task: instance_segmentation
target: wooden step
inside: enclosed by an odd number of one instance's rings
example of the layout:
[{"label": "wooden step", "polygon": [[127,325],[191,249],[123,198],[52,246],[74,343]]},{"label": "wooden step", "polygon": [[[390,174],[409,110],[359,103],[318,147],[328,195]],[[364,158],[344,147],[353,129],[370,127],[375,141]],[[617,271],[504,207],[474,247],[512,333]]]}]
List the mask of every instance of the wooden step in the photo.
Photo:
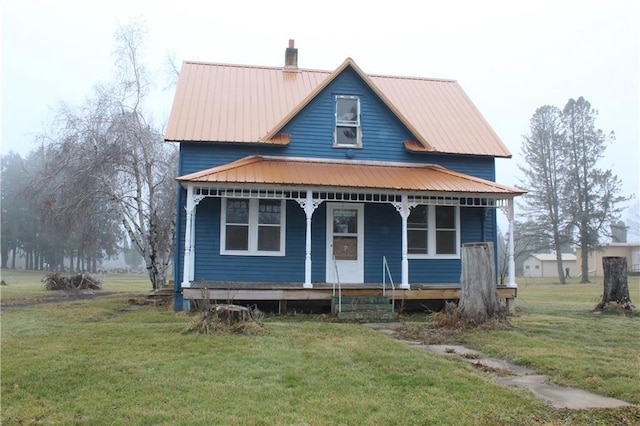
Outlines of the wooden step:
[{"label": "wooden step", "polygon": [[[393,306],[391,303],[375,304],[361,304],[347,303],[349,304],[342,303],[341,308],[341,312],[352,311],[392,311]],[[336,309],[338,309],[337,304],[336,305]]]},{"label": "wooden step", "polygon": [[387,321],[392,321],[397,319],[397,314],[394,310],[394,305],[390,298],[383,296],[352,296],[350,297],[342,297],[341,300],[337,297],[332,297],[332,312],[336,314],[339,319],[350,320]]},{"label": "wooden step", "polygon": [[352,311],[346,312],[344,311],[337,314],[338,318],[342,320],[355,320],[378,321],[393,321],[397,320],[398,313],[387,310],[375,311]]}]

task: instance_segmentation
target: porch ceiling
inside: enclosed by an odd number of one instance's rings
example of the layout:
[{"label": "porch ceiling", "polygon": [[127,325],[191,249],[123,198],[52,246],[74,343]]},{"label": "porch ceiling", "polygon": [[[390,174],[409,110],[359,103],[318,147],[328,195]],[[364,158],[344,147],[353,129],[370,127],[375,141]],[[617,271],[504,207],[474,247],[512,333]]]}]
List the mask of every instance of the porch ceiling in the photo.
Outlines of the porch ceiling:
[{"label": "porch ceiling", "polygon": [[258,156],[251,156],[228,164],[179,177],[176,179],[185,186],[189,184],[205,184],[217,185],[221,184],[266,185],[358,189],[359,190],[374,190],[468,194],[474,194],[487,196],[510,197],[522,195],[525,191],[443,168],[439,166],[426,164],[338,161]]}]

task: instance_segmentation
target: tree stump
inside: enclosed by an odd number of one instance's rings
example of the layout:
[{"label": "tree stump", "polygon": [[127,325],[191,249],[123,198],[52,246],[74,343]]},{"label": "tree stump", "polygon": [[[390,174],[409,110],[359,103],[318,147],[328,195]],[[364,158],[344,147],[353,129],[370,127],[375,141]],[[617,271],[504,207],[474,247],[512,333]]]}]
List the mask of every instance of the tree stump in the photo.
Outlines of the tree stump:
[{"label": "tree stump", "polygon": [[464,319],[479,324],[498,315],[502,311],[498,299],[495,281],[495,272],[494,249],[492,243],[466,243],[462,247],[461,294],[458,311]]},{"label": "tree stump", "polygon": [[242,322],[251,320],[251,312],[249,308],[237,305],[231,304],[217,304],[212,306],[211,311],[214,312],[218,319],[230,325],[230,324]]},{"label": "tree stump", "polygon": [[627,278],[627,261],[625,257],[613,256],[606,256],[601,260],[603,261],[604,281],[604,289],[602,301],[596,306],[595,310],[601,311],[607,308],[611,303],[615,303],[619,305],[628,313],[632,313],[635,308],[630,299]]}]

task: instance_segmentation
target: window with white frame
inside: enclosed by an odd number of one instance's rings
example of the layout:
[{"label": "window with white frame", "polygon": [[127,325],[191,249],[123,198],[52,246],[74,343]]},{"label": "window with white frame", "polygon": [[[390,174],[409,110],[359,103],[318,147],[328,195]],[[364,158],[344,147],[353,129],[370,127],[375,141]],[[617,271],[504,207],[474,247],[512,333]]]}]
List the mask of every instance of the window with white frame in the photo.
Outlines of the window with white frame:
[{"label": "window with white frame", "polygon": [[285,252],[285,200],[249,199],[223,198],[221,210],[221,254],[238,255],[282,256]]},{"label": "window with white frame", "polygon": [[360,110],[360,101],[358,97],[354,96],[344,96],[340,95],[336,97],[336,110],[335,114],[336,120],[336,124],[334,138],[334,147],[361,147]]},{"label": "window with white frame", "polygon": [[460,236],[459,229],[459,207],[451,206],[418,205],[413,208],[407,221],[407,233],[408,253],[411,258],[432,257],[459,257]]}]

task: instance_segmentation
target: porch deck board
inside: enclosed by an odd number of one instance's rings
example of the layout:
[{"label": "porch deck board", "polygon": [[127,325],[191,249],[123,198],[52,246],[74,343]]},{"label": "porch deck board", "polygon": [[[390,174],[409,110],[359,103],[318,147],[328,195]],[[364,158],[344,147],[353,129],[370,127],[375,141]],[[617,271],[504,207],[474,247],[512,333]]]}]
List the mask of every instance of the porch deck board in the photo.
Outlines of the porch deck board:
[{"label": "porch deck board", "polygon": [[[193,300],[203,299],[207,295],[210,300],[244,300],[269,301],[288,300],[292,301],[317,300],[330,300],[333,294],[333,283],[314,283],[313,289],[304,289],[302,283],[265,283],[202,281],[195,281],[188,287],[182,287],[183,298]],[[387,284],[386,295],[394,300],[457,300],[460,296],[460,284],[411,284],[411,290],[397,289],[393,290]],[[341,284],[342,296],[382,296],[382,284]],[[497,293],[500,298],[512,299],[517,296],[517,287],[497,286]]]}]

